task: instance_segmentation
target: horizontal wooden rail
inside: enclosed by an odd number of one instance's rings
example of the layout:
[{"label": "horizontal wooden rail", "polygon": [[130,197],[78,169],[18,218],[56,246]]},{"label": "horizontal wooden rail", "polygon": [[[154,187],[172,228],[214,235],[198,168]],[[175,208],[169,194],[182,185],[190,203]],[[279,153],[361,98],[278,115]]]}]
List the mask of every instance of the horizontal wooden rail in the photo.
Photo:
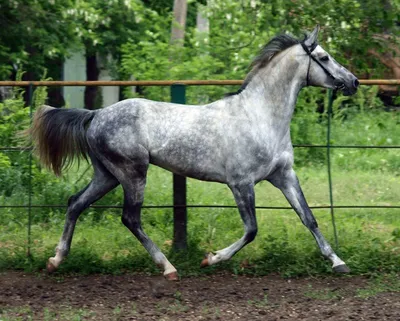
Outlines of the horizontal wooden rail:
[{"label": "horizontal wooden rail", "polygon": [[[32,85],[35,86],[170,86],[175,84],[179,84],[191,86],[216,85],[241,85],[244,80],[153,80],[149,81],[0,81],[0,86],[19,86],[24,87]],[[361,85],[400,85],[400,79],[359,79]]]},{"label": "horizontal wooden rail", "polygon": [[359,80],[361,85],[400,85],[400,79],[362,79],[360,80]]},{"label": "horizontal wooden rail", "polygon": [[31,85],[36,86],[171,86],[175,84],[190,85],[241,85],[243,81],[241,80],[152,80],[150,81],[14,81],[0,81],[0,86],[27,86]]}]

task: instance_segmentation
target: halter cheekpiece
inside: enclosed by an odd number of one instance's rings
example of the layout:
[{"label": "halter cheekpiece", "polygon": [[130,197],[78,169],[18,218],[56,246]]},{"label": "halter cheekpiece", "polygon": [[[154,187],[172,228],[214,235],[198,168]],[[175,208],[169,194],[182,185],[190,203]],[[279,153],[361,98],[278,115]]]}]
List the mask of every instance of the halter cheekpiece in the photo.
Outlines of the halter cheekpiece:
[{"label": "halter cheekpiece", "polygon": [[310,57],[307,72],[306,85],[309,86],[309,76],[311,61],[311,59],[317,63],[324,71],[328,76],[334,80],[335,80],[335,77],[318,61],[312,54],[312,53],[318,45],[317,43],[313,43],[310,49],[307,46],[303,40],[300,44],[309,57]]}]

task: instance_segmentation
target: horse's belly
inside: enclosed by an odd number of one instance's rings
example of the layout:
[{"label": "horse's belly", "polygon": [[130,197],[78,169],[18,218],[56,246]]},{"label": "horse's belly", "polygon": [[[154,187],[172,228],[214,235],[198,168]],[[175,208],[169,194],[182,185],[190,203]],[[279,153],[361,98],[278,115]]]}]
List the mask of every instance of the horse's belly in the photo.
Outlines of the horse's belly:
[{"label": "horse's belly", "polygon": [[191,155],[191,156],[183,154],[172,154],[166,155],[154,155],[150,154],[150,163],[172,172],[176,174],[201,180],[226,183],[225,173],[225,169],[222,163],[214,158],[208,158],[207,155]]}]

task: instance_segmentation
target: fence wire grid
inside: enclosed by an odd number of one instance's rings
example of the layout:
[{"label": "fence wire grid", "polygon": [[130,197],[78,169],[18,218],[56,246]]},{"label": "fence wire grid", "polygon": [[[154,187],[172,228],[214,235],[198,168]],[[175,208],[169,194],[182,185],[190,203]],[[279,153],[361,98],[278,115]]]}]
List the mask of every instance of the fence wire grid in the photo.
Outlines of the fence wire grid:
[{"label": "fence wire grid", "polygon": [[[32,102],[33,92],[36,86],[44,86],[48,87],[53,86],[171,86],[171,92],[172,102],[185,104],[185,86],[192,86],[217,85],[219,86],[228,85],[242,85],[242,80],[174,80],[172,81],[57,81],[0,81],[0,86],[23,87],[27,87],[28,93],[28,103],[30,110],[30,119],[32,120],[33,111],[32,108]],[[327,113],[328,114],[326,145],[300,144],[294,144],[293,148],[322,148],[326,149],[328,182],[329,190],[329,205],[310,206],[311,209],[329,209],[334,233],[334,237],[336,248],[338,248],[338,239],[335,218],[334,209],[399,209],[400,205],[334,205],[333,192],[331,154],[331,149],[400,149],[399,145],[385,145],[381,146],[367,145],[331,145],[331,140],[333,93],[329,90],[328,108]],[[0,208],[17,208],[26,209],[28,217],[27,246],[27,253],[30,257],[31,244],[32,208],[67,208],[67,205],[53,204],[55,205],[39,204],[32,205],[32,148],[24,148],[8,146],[0,147],[0,152],[24,152],[29,153],[29,178],[28,182],[29,186],[28,204],[16,205],[0,205]],[[182,226],[181,220],[185,220],[183,227],[186,229],[186,208],[236,208],[236,206],[230,205],[210,205],[186,204],[186,192],[185,190],[184,201],[175,201],[175,194],[174,197],[174,204],[156,205],[146,205],[142,208],[149,209],[171,208],[174,209],[175,226]],[[382,80],[360,80],[360,85],[400,85],[400,80],[396,79],[386,79]],[[256,209],[263,210],[287,210],[292,208],[288,206],[256,206]],[[186,230],[182,235],[174,233],[174,242],[182,242],[181,247],[185,248],[186,238]],[[91,205],[91,208],[104,208],[115,209],[122,208],[122,206],[108,205]],[[176,186],[174,181],[174,195],[177,189],[186,188],[186,181],[182,181],[180,186]]]}]

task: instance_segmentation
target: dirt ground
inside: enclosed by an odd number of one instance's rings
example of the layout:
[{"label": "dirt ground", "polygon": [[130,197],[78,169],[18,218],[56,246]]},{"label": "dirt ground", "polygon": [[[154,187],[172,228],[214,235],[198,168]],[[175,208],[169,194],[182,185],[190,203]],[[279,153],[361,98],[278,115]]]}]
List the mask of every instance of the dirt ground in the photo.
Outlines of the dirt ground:
[{"label": "dirt ground", "polygon": [[75,276],[36,274],[28,274],[20,272],[0,273],[0,320],[161,320],[400,320],[400,292],[383,292],[364,298],[358,296],[360,289],[369,289],[369,280],[362,277],[339,277],[284,279],[276,275],[261,277],[236,276],[226,273],[219,273],[209,276],[183,278],[177,282],[167,282],[161,277],[128,274],[119,276],[107,275]]}]

